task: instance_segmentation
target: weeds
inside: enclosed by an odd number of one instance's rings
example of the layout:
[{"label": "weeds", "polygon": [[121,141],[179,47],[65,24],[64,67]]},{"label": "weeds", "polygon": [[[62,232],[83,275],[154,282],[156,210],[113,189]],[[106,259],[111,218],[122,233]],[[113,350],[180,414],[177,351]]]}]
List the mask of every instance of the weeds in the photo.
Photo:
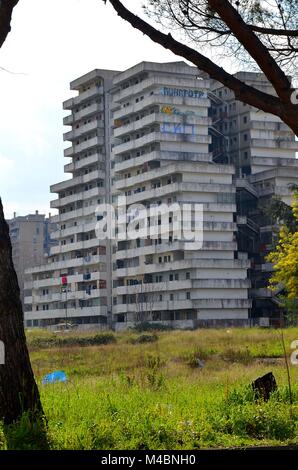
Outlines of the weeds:
[{"label": "weeds", "polygon": [[[54,336],[50,332],[34,332],[29,334],[32,364],[39,384],[44,373],[63,368],[69,377],[69,382],[40,387],[42,403],[48,422],[47,435],[51,449],[119,449],[192,449],[214,447],[228,447],[258,445],[298,444],[298,368],[289,364],[292,380],[292,407],[290,407],[286,372],[281,361],[269,365],[279,383],[279,389],[272,394],[268,402],[255,401],[251,385],[252,381],[268,372],[268,366],[256,358],[261,357],[282,357],[283,353],[275,331],[252,329],[248,330],[241,329],[158,332],[158,343],[140,341],[137,347],[130,340],[138,335],[133,332],[114,334],[110,344],[87,347],[64,345],[63,348],[52,345],[43,349],[36,346]],[[42,448],[38,430],[31,427],[25,415],[21,422],[8,428],[0,427],[0,449],[33,449]],[[287,354],[291,354],[290,343],[298,337],[298,328],[293,328],[284,331]],[[72,332],[61,338],[89,338],[97,335]],[[195,364],[198,359],[205,362],[204,367],[199,370]]]}]

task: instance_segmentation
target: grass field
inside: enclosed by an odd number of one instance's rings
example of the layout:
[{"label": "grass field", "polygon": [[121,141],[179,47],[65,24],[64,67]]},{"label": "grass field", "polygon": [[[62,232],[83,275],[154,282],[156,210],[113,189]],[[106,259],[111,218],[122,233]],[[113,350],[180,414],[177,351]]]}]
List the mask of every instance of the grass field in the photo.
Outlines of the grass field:
[{"label": "grass field", "polygon": [[[294,404],[290,406],[285,364],[280,336],[278,330],[254,329],[225,329],[217,330],[206,329],[194,331],[175,331],[151,333],[128,332],[119,334],[79,334],[75,332],[55,335],[44,331],[28,332],[28,341],[33,366],[40,390],[44,408],[48,421],[48,438],[51,449],[194,449],[212,447],[229,447],[253,445],[298,444],[298,366],[290,365]],[[37,431],[28,426],[25,415],[21,423],[0,432],[0,449],[33,449],[39,447]],[[255,402],[250,384],[254,379],[270,371],[274,373],[279,389],[268,402]],[[68,382],[45,385],[40,384],[44,375],[55,370],[64,370],[69,378]],[[292,351],[290,347],[292,341],[298,339],[298,327],[284,331],[288,359]],[[203,362],[203,367],[198,366],[198,359]]]}]

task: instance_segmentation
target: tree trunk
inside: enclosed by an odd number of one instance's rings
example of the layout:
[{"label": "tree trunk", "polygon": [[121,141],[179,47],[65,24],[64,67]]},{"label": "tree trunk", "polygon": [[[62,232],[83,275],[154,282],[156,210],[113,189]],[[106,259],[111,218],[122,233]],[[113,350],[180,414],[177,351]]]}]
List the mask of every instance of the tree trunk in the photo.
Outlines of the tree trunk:
[{"label": "tree trunk", "polygon": [[38,390],[34,377],[30,362],[29,355],[26,343],[23,320],[23,314],[17,277],[13,266],[12,255],[12,249],[9,234],[9,229],[4,217],[2,203],[0,198],[0,337],[2,348],[4,344],[5,358],[1,361],[0,370],[0,420],[3,419],[5,424],[9,424],[19,419],[24,412],[29,412],[33,419],[41,418],[43,413]]}]

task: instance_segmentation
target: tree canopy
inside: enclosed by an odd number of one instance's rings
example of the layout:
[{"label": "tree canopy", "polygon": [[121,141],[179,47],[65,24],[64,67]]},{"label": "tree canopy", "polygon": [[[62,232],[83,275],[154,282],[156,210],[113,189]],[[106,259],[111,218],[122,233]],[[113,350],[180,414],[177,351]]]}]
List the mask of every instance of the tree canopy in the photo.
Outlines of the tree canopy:
[{"label": "tree canopy", "polygon": [[298,224],[298,193],[296,193],[292,207],[293,214],[296,221],[296,230],[293,231],[291,227],[287,227],[286,225],[282,225],[280,230],[278,243],[274,251],[269,254],[267,259],[274,264],[274,269],[273,274],[270,280],[270,285],[272,289],[276,289],[279,286],[283,286],[286,291],[287,297],[289,299],[298,299],[298,232],[297,228]]}]

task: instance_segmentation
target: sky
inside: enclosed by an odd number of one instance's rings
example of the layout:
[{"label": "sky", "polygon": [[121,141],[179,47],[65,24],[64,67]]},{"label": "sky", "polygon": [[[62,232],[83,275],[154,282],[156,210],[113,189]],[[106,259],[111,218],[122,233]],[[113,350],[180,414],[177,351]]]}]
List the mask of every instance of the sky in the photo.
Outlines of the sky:
[{"label": "sky", "polygon": [[[69,161],[63,157],[63,148],[69,146],[69,142],[63,142],[63,132],[70,130],[62,124],[63,116],[70,113],[62,110],[62,102],[75,94],[69,90],[69,82],[95,68],[122,70],[144,60],[161,62],[181,59],[154,43],[117,16],[113,9],[101,0],[21,0],[13,12],[12,29],[0,51],[0,190],[6,217],[10,219],[15,211],[19,216],[38,211],[42,213],[56,212],[50,209],[50,200],[56,199],[56,195],[50,193],[50,185],[68,178],[63,171],[63,165]],[[136,12],[140,11],[141,0],[127,0],[126,4]]]}]

